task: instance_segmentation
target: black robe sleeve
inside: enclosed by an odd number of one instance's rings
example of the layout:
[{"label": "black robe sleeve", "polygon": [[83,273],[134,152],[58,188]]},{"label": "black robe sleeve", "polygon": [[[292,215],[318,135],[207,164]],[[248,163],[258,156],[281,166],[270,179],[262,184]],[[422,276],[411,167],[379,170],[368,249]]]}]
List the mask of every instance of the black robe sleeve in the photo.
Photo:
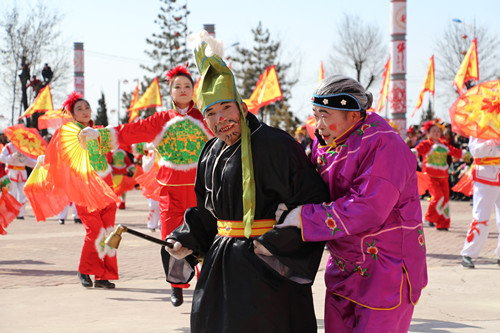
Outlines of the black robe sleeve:
[{"label": "black robe sleeve", "polygon": [[[284,149],[278,148],[274,150],[282,153],[271,159],[279,164],[268,166],[278,171],[266,173],[269,177],[275,177],[276,185],[274,187],[280,191],[279,195],[283,200],[275,203],[274,208],[281,202],[285,203],[289,210],[306,203],[319,203],[329,201],[328,189],[313,165],[307,157],[303,149],[297,141],[290,137],[283,140]],[[259,256],[264,262],[281,275],[299,283],[313,283],[324,249],[325,242],[313,242],[307,243],[302,241],[301,231],[294,227],[290,228],[276,228],[255,239],[261,243],[272,253],[272,257]],[[267,179],[268,183],[273,179]]]}]

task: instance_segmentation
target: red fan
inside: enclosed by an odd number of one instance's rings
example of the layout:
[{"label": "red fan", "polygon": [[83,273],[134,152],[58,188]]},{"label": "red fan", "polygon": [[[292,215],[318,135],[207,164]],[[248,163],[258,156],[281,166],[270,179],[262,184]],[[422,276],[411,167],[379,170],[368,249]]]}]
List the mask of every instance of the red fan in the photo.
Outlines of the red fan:
[{"label": "red fan", "polygon": [[463,136],[467,137],[471,136],[482,139],[500,139],[500,80],[494,80],[481,83],[471,88],[462,95],[454,102],[449,111],[453,130]]},{"label": "red fan", "polygon": [[11,126],[6,128],[4,133],[10,141],[17,149],[28,157],[36,159],[39,155],[43,155],[45,153],[45,149],[48,143],[42,138],[37,130],[33,128],[28,128],[21,124],[17,125]]}]

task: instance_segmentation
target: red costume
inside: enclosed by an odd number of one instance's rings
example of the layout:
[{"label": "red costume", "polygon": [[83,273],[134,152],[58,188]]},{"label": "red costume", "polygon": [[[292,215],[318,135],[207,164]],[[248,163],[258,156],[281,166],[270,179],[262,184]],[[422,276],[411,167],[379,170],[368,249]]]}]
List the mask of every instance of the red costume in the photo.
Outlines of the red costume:
[{"label": "red costume", "polygon": [[128,175],[135,173],[135,167],[125,150],[118,148],[106,154],[106,158],[108,163],[112,169],[112,176],[113,182],[112,186],[114,191],[121,201],[118,208],[121,209],[125,209],[125,193],[133,189],[136,183],[134,179]]},{"label": "red costume", "polygon": [[[116,250],[108,246],[104,242],[107,236],[114,230],[117,197],[110,191],[114,198],[107,200],[98,199],[100,204],[99,208],[91,208],[79,194],[84,193],[86,197],[97,197],[103,193],[102,188],[78,183],[73,183],[72,179],[68,178],[66,173],[60,171],[63,167],[63,162],[60,161],[63,156],[68,155],[63,150],[65,146],[65,141],[61,134],[66,125],[57,130],[49,144],[46,151],[45,164],[49,165],[47,177],[55,190],[61,189],[66,194],[69,201],[75,202],[76,209],[86,231],[86,235],[83,246],[78,270],[81,274],[94,275],[96,280],[118,280],[118,272]],[[87,141],[87,147],[89,160],[93,170],[98,174],[93,176],[98,179],[97,175],[103,179],[105,184],[100,181],[103,187],[113,185],[111,174],[111,169],[106,160],[105,153],[100,147],[100,143],[96,139]],[[76,122],[77,127],[83,128],[83,124]],[[88,126],[93,127],[92,120]],[[100,192],[92,194],[92,190]],[[78,172],[74,170],[75,178]],[[102,142],[103,138],[98,138]]]},{"label": "red costume", "polygon": [[162,112],[158,112],[147,118],[134,123],[122,125],[109,129],[99,129],[102,136],[105,131],[111,130],[112,138],[111,142],[116,146],[121,145],[129,145],[144,142],[153,142],[161,157],[159,161],[160,169],[157,176],[157,180],[161,186],[160,198],[161,232],[163,239],[182,223],[185,210],[190,207],[196,206],[196,201],[194,189],[197,162],[202,149],[205,143],[212,135],[210,131],[203,123],[203,116],[193,103],[185,110],[177,110],[177,108]]},{"label": "red costume", "polygon": [[[91,275],[95,275],[95,280],[116,280],[119,278],[118,273],[116,250],[106,245],[104,242],[108,235],[114,230],[116,209],[116,203],[110,203],[105,208],[89,211],[86,206],[76,205],[77,212],[86,230],[86,234],[80,260],[78,271],[83,274]],[[98,145],[97,140],[90,140],[87,144],[89,152],[90,161],[93,168],[102,179],[111,187],[113,186],[111,168],[107,162],[104,154],[99,154],[98,149],[91,147]],[[77,125],[83,128],[82,124],[77,123]],[[93,121],[88,126],[93,127]]]},{"label": "red costume", "polygon": [[422,172],[427,173],[430,178],[429,191],[431,198],[429,206],[425,216],[425,220],[435,224],[437,229],[446,229],[450,227],[449,197],[450,191],[448,181],[448,168],[447,157],[451,156],[459,158],[463,158],[467,152],[450,145],[443,139],[438,142],[433,141],[429,138],[420,142],[414,149],[418,155],[423,156],[423,167]]}]

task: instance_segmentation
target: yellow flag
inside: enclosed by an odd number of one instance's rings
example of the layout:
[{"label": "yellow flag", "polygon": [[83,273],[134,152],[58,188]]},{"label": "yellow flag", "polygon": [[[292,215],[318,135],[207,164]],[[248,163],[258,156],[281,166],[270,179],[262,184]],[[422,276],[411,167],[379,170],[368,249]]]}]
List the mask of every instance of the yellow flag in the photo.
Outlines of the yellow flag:
[{"label": "yellow flag", "polygon": [[262,107],[271,103],[282,99],[282,93],[277,74],[274,64],[270,67],[268,67],[260,77],[253,92],[249,99],[245,99],[243,100],[247,105],[250,112],[257,114],[258,110]]},{"label": "yellow flag", "polygon": [[137,82],[136,88],[135,88],[130,106],[128,110],[129,112],[129,123],[131,123],[135,121],[135,120],[139,115],[139,111],[138,109],[130,110],[135,104],[136,102],[137,104],[139,89],[139,82]]},{"label": "yellow flag", "polygon": [[389,88],[390,74],[391,58],[390,60],[390,56],[388,60],[384,67],[385,69],[382,75],[383,82],[382,83],[382,87],[380,91],[380,94],[377,106],[374,110],[374,112],[380,112],[384,107],[387,101],[388,97]]},{"label": "yellow flag", "polygon": [[324,69],[323,65],[323,61],[321,61],[319,72],[319,74],[318,81],[322,81],[325,77]]},{"label": "yellow flag", "polygon": [[417,110],[421,107],[423,100],[424,93],[427,91],[431,93],[431,95],[434,95],[435,84],[434,63],[434,56],[432,55],[430,59],[430,62],[427,69],[426,77],[424,81],[420,95],[415,108],[411,116],[412,117],[414,116]]},{"label": "yellow flag", "polygon": [[23,114],[18,118],[20,119],[24,117],[28,117],[37,112],[41,112],[49,110],[53,110],[53,105],[51,93],[48,83],[45,87],[40,90],[37,96],[33,102]]},{"label": "yellow flag", "polygon": [[161,96],[159,86],[158,78],[155,78],[151,84],[141,97],[136,103],[127,110],[131,112],[135,110],[145,109],[145,108],[162,106]]},{"label": "yellow flag", "polygon": [[477,54],[477,40],[475,37],[471,46],[465,56],[461,64],[453,81],[453,85],[457,90],[460,95],[463,94],[463,90],[466,82],[473,80],[478,81],[479,79],[478,57]]}]

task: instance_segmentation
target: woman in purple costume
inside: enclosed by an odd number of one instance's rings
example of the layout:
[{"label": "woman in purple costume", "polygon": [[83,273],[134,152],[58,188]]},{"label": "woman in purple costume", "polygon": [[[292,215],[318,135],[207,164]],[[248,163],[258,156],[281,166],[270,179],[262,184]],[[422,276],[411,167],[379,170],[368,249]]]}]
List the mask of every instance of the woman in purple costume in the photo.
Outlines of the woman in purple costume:
[{"label": "woman in purple costume", "polygon": [[311,157],[323,179],[329,187],[331,201],[319,204],[306,204],[289,211],[282,203],[276,214],[279,219],[285,210],[287,214],[282,226],[301,227],[303,240],[307,242],[326,241],[330,254],[325,273],[325,281],[327,289],[325,303],[325,332],[408,332],[414,308],[427,281],[426,254],[419,197],[417,187],[417,160],[398,133],[378,114],[366,111],[371,105],[373,98],[356,80],[343,76],[332,76],[320,82],[313,96],[312,106],[317,128]]}]

